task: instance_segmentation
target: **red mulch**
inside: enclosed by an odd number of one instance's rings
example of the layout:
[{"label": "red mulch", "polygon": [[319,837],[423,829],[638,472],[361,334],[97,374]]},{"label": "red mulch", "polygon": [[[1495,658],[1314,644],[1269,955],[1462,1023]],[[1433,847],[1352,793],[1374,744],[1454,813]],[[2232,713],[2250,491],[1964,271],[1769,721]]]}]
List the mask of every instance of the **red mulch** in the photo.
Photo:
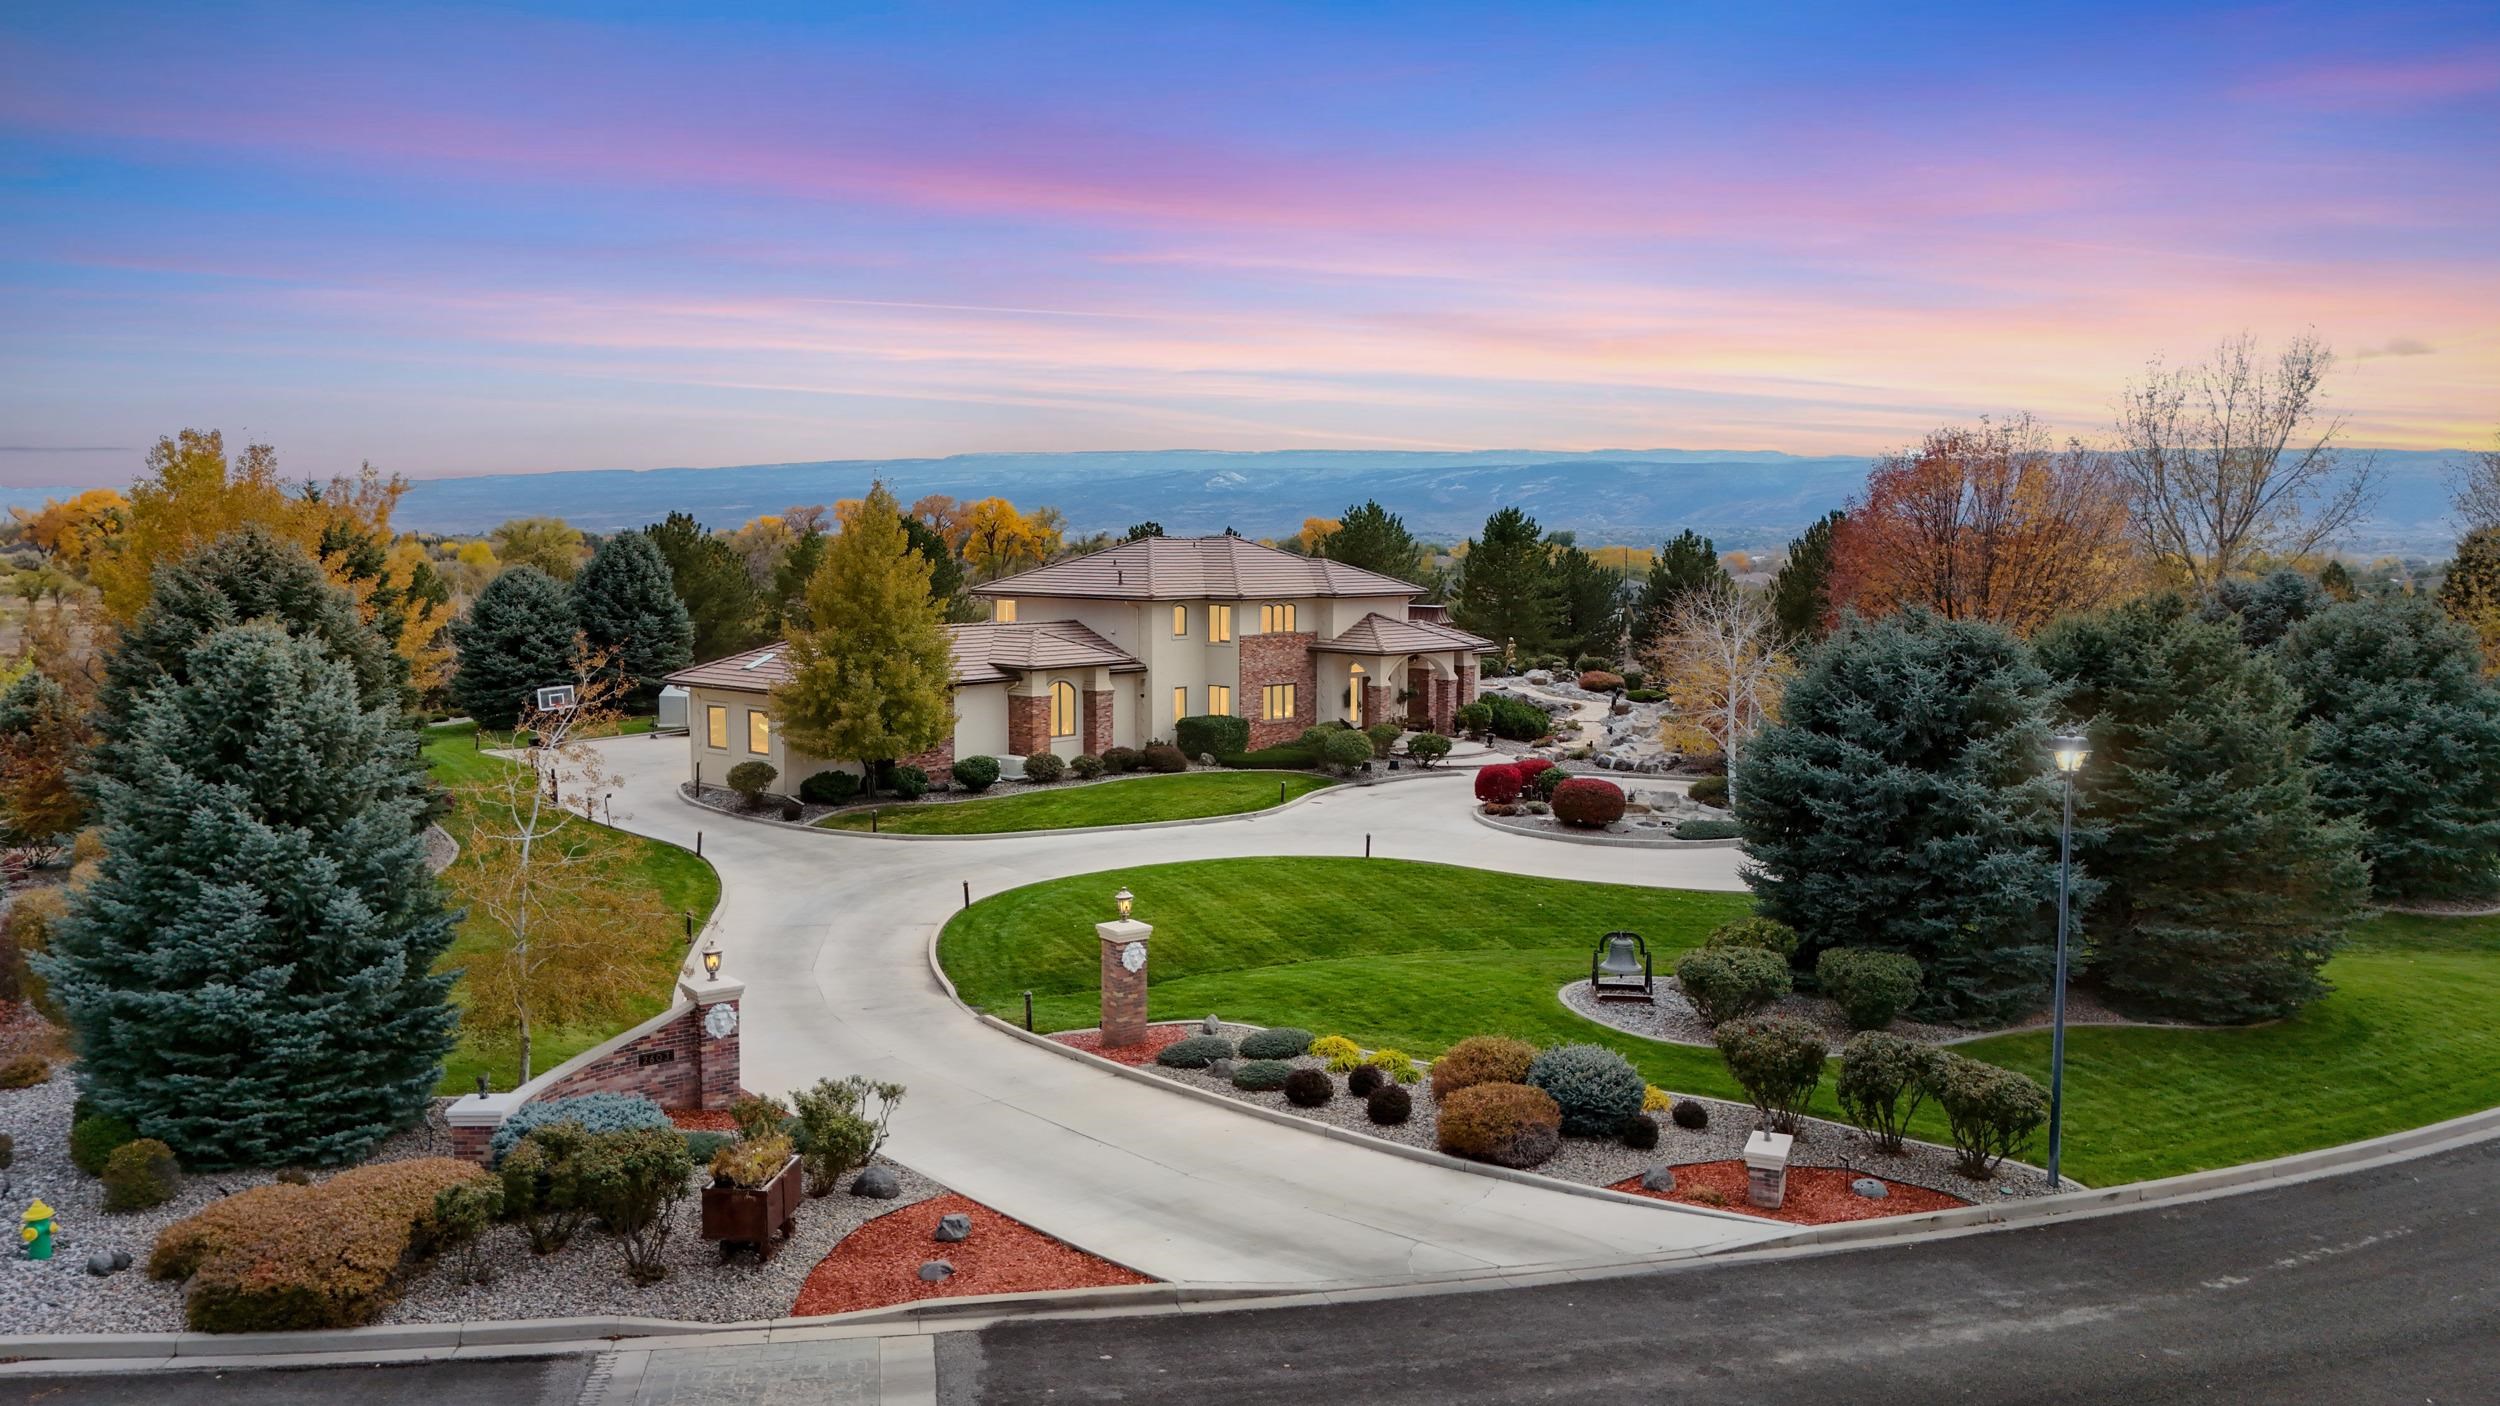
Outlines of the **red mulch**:
[{"label": "red mulch", "polygon": [[[791,1311],[793,1316],[825,1315],[933,1298],[1151,1283],[1151,1278],[1075,1248],[970,1199],[949,1193],[890,1212],[849,1233],[811,1270]],[[942,1216],[957,1211],[973,1219],[970,1239],[948,1245],[932,1239]],[[935,1284],[916,1277],[922,1263],[940,1258],[953,1265],[957,1273]]]},{"label": "red mulch", "polygon": [[671,1108],[664,1111],[679,1130],[729,1133],[737,1131],[728,1111],[685,1108]]},{"label": "red mulch", "polygon": [[[1746,1202],[1747,1169],[1740,1158],[1673,1166],[1677,1186],[1671,1194],[1643,1190],[1637,1176],[1615,1184],[1608,1189],[1685,1204],[1708,1206],[1790,1223],[1816,1225],[1945,1210],[1970,1204],[1960,1198],[1931,1189],[1880,1177],[1891,1193],[1886,1200],[1872,1200],[1855,1195],[1848,1187],[1853,1179],[1873,1174],[1837,1168],[1790,1166],[1783,1205],[1779,1211],[1765,1211]],[[1723,1204],[1692,1194],[1705,1189],[1717,1190],[1725,1199]]]},{"label": "red mulch", "polygon": [[1050,1039],[1125,1065],[1138,1066],[1152,1064],[1161,1050],[1197,1032],[1199,1026],[1193,1022],[1148,1025],[1145,1039],[1140,1043],[1112,1049],[1102,1048],[1099,1031],[1080,1031],[1050,1035]]}]

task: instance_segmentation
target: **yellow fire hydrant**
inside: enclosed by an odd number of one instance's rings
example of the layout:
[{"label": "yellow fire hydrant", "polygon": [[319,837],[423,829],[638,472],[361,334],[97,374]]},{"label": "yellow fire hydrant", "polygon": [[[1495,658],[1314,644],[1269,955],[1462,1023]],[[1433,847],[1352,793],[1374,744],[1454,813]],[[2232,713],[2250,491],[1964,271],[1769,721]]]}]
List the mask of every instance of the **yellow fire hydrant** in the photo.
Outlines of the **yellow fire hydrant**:
[{"label": "yellow fire hydrant", "polygon": [[52,1257],[56,1212],[38,1198],[23,1213],[21,1235],[26,1257],[35,1260],[48,1260]]}]

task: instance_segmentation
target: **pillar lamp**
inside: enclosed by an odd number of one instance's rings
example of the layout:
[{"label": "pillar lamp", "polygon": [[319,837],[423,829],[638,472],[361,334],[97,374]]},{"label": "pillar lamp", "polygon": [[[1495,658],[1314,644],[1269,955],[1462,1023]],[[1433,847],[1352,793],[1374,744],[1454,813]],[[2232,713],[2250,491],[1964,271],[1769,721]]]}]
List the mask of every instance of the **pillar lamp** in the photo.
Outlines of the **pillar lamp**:
[{"label": "pillar lamp", "polygon": [[1114,894],[1114,901],[1119,919],[1125,921],[1130,919],[1134,901],[1134,895],[1124,887]]},{"label": "pillar lamp", "polygon": [[717,981],[722,963],[722,956],[716,937],[707,937],[700,954],[701,963],[709,981]]}]

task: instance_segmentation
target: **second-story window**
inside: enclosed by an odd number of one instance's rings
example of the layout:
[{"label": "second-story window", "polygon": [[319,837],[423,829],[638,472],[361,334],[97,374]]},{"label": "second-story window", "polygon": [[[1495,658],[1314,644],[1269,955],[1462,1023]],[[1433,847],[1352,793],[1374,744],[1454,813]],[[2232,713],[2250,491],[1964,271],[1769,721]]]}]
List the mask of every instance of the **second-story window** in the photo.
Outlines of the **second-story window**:
[{"label": "second-story window", "polygon": [[1227,603],[1208,606],[1209,627],[1208,636],[1210,642],[1219,643],[1230,642],[1233,638],[1233,607]]},{"label": "second-story window", "polygon": [[997,623],[1014,623],[1017,619],[1017,604],[1016,600],[1003,598],[995,601],[993,605],[993,621]]},{"label": "second-story window", "polygon": [[1177,638],[1186,637],[1189,633],[1189,615],[1188,606],[1175,604],[1172,608],[1172,635]]},{"label": "second-story window", "polygon": [[1297,629],[1296,618],[1296,606],[1292,603],[1271,603],[1261,605],[1260,633],[1280,633],[1293,632]]}]

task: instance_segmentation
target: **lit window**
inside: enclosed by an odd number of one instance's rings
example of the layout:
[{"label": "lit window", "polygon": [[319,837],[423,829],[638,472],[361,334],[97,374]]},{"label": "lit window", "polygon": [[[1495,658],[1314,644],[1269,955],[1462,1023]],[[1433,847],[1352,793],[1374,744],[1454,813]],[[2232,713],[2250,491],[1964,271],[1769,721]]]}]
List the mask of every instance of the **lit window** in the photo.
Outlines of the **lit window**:
[{"label": "lit window", "polygon": [[1288,633],[1297,630],[1297,607],[1292,603],[1274,603],[1261,605],[1261,633]]},{"label": "lit window", "polygon": [[1362,699],[1365,669],[1359,663],[1350,665],[1350,679],[1347,700],[1347,719],[1359,725],[1363,720]]},{"label": "lit window", "polygon": [[1051,737],[1056,738],[1070,738],[1076,736],[1078,729],[1078,694],[1073,684],[1063,681],[1053,685],[1051,691]]},{"label": "lit window", "polygon": [[722,705],[706,705],[706,734],[708,747],[725,751],[728,747],[729,726],[726,707]]},{"label": "lit window", "polygon": [[747,716],[748,726],[747,749],[751,754],[768,755],[770,751],[770,718],[766,712],[759,710],[749,710]]},{"label": "lit window", "polygon": [[1189,632],[1189,613],[1186,605],[1175,605],[1172,609],[1172,635],[1177,638],[1187,636]]},{"label": "lit window", "polygon": [[999,623],[1014,623],[1017,619],[1017,602],[1012,599],[998,599],[993,604],[993,621]]},{"label": "lit window", "polygon": [[1208,688],[1208,698],[1207,711],[1210,716],[1229,716],[1232,712],[1232,691],[1229,686],[1211,685]]},{"label": "lit window", "polygon": [[1187,705],[1188,691],[1186,686],[1172,688],[1172,715],[1175,723],[1187,715]]},{"label": "lit window", "polygon": [[1287,720],[1293,718],[1296,712],[1296,685],[1290,683],[1266,685],[1263,689],[1262,700],[1262,719],[1270,721]]},{"label": "lit window", "polygon": [[1233,638],[1233,607],[1227,604],[1209,605],[1209,640],[1218,643],[1230,642]]}]

